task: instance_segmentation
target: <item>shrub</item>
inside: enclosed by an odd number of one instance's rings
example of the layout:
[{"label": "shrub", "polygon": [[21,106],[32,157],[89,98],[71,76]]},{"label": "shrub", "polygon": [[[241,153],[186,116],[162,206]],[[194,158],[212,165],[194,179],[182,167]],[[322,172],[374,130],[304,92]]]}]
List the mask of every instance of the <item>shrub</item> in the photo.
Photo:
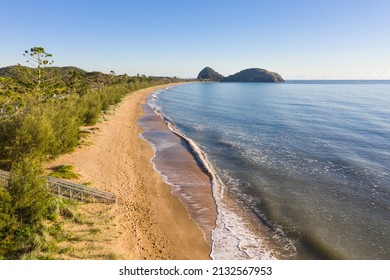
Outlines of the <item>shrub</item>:
[{"label": "shrub", "polygon": [[73,171],[73,166],[69,165],[61,165],[53,168],[52,169],[54,172],[51,173],[50,176],[63,179],[77,179],[81,176]]},{"label": "shrub", "polygon": [[1,199],[1,206],[0,214],[5,222],[0,225],[0,258],[17,259],[21,256],[45,245],[45,228],[43,222],[47,217],[49,213],[49,206],[53,197],[46,184],[45,180],[40,177],[40,161],[35,158],[25,158],[14,163],[12,167],[12,173],[7,192],[4,190],[0,193]]}]

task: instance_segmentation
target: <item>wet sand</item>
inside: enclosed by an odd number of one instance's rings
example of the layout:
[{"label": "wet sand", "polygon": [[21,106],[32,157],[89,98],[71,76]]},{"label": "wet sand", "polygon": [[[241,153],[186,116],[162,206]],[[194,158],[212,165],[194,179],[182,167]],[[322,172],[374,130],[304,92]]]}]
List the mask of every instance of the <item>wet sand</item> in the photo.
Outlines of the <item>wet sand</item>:
[{"label": "wet sand", "polygon": [[168,183],[172,186],[172,192],[184,205],[189,215],[197,224],[201,229],[208,244],[211,245],[212,239],[212,232],[215,227],[216,219],[216,206],[211,187],[211,179],[203,169],[202,165],[194,155],[186,141],[182,138],[170,131],[166,124],[161,117],[154,113],[152,109],[146,104],[142,106],[146,114],[137,122],[144,130],[142,137],[152,144],[155,151],[155,155],[152,160],[155,168],[164,177],[164,181]]},{"label": "wet sand", "polygon": [[[143,114],[141,106],[149,94],[161,88],[168,87],[164,85],[138,91],[128,96],[109,114],[105,116],[105,120],[94,127],[93,132],[86,140],[89,144],[81,147],[72,153],[64,155],[49,164],[48,168],[64,164],[74,165],[74,170],[82,176],[77,182],[91,182],[91,186],[117,194],[117,204],[112,206],[93,204],[87,204],[81,207],[87,212],[98,215],[103,211],[111,211],[113,219],[111,226],[103,227],[96,241],[101,251],[109,252],[121,259],[209,259],[211,249],[209,243],[209,239],[194,221],[189,216],[185,208],[178,198],[171,194],[171,186],[163,182],[162,176],[155,171],[150,160],[154,154],[151,145],[139,137],[142,130],[137,126],[136,122]],[[76,242],[72,245],[82,250],[85,244]],[[95,259],[94,255],[85,254],[84,259]]]}]

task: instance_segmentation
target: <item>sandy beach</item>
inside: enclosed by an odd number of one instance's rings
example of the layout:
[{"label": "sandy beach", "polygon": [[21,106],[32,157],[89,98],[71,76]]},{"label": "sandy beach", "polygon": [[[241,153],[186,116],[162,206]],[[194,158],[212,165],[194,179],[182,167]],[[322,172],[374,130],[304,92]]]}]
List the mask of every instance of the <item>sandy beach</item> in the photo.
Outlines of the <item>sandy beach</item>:
[{"label": "sandy beach", "polygon": [[164,85],[140,90],[129,95],[108,114],[104,116],[104,120],[88,130],[92,133],[85,139],[86,143],[72,153],[64,155],[50,163],[48,168],[64,164],[75,166],[74,171],[82,176],[77,181],[81,183],[90,182],[92,187],[111,192],[117,195],[117,204],[113,205],[95,204],[86,204],[81,206],[81,210],[87,218],[95,221],[95,226],[100,227],[93,236],[88,234],[88,229],[68,228],[72,231],[84,230],[84,236],[88,237],[79,242],[71,243],[77,249],[64,258],[85,259],[113,258],[122,259],[209,259],[211,248],[204,238],[200,229],[189,217],[183,205],[171,192],[171,187],[163,182],[161,176],[155,171],[150,161],[154,152],[150,145],[139,137],[141,130],[136,123],[138,118],[143,115],[141,105],[149,94],[168,85]]}]

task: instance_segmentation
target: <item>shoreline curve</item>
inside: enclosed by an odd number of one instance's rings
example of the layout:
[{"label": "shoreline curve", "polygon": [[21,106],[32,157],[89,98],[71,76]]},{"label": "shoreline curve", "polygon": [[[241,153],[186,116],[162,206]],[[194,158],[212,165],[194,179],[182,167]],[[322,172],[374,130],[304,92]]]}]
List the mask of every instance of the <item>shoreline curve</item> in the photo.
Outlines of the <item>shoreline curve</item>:
[{"label": "shoreline curve", "polygon": [[101,213],[110,213],[111,221],[101,227],[99,234],[95,235],[92,241],[93,247],[87,242],[75,242],[73,245],[77,254],[62,257],[66,259],[98,259],[108,255],[115,255],[116,259],[132,259],[136,260],[147,259],[170,259],[174,260],[185,259],[210,259],[211,247],[204,239],[201,230],[189,216],[183,204],[171,192],[171,187],[163,181],[161,175],[155,171],[150,160],[154,153],[153,148],[139,136],[143,130],[137,125],[137,121],[143,114],[142,105],[150,94],[154,91],[178,84],[166,84],[136,91],[123,98],[121,102],[111,110],[111,114],[104,115],[104,121],[96,125],[87,139],[90,144],[81,146],[71,153],[63,155],[48,164],[47,168],[64,164],[73,165],[75,170],[81,177],[76,181],[80,183],[91,182],[93,187],[115,193],[118,198],[117,204],[113,206],[94,204],[86,204],[79,207],[82,211],[98,220]]}]

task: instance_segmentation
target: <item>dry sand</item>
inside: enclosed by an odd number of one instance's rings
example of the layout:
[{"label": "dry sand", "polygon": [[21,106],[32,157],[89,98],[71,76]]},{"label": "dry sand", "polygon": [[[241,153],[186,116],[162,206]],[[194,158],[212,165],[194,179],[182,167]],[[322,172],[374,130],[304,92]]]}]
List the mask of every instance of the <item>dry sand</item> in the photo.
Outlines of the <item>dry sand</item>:
[{"label": "dry sand", "polygon": [[86,140],[90,144],[82,146],[72,153],[64,155],[52,162],[47,168],[64,164],[73,165],[75,170],[81,177],[78,182],[91,182],[93,187],[117,194],[117,205],[91,204],[84,204],[81,208],[86,218],[95,222],[84,225],[84,228],[68,227],[72,232],[83,231],[83,237],[71,242],[74,250],[62,258],[89,259],[111,258],[122,259],[209,259],[211,249],[204,239],[201,231],[198,227],[189,217],[184,207],[177,198],[171,194],[171,187],[163,182],[161,176],[155,172],[150,161],[153,155],[153,151],[150,145],[139,137],[141,131],[135,122],[143,113],[141,105],[149,94],[157,89],[168,87],[164,85],[141,90],[127,96],[111,113],[104,116],[105,120],[94,127],[91,134]]}]

